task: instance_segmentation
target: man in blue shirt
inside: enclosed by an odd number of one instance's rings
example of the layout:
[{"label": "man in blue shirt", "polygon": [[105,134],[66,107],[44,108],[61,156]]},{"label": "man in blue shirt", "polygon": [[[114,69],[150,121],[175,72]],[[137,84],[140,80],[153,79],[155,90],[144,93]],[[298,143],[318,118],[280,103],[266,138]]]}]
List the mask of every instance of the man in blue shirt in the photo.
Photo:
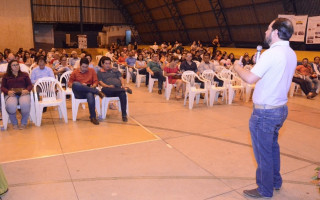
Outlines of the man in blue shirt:
[{"label": "man in blue shirt", "polygon": [[46,77],[50,77],[55,78],[54,74],[51,68],[44,65],[46,64],[45,59],[43,56],[40,56],[38,59],[37,64],[38,62],[38,67],[34,68],[32,71],[31,76],[31,80],[32,84],[35,84],[38,79],[41,78]]},{"label": "man in blue shirt", "polygon": [[128,67],[128,70],[131,75],[132,79],[132,82],[135,83],[136,77],[134,66],[136,62],[136,58],[134,58],[134,52],[132,51],[129,52],[129,56],[130,57],[126,58],[125,62],[126,60],[126,67]]}]

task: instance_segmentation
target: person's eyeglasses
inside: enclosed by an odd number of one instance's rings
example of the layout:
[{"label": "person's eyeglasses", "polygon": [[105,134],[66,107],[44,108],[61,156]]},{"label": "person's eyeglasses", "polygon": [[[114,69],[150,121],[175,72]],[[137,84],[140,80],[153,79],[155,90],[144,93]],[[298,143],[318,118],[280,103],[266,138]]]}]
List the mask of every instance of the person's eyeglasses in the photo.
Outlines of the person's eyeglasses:
[{"label": "person's eyeglasses", "polygon": [[14,66],[15,67],[20,65],[18,64],[13,64],[10,66]]}]

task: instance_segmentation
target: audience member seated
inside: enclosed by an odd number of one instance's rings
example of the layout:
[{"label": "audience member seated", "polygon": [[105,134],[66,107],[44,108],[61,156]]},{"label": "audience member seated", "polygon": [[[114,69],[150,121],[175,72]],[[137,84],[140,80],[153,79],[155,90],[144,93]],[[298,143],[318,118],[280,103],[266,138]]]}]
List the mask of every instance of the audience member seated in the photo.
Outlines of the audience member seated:
[{"label": "audience member seated", "polygon": [[[73,67],[73,69],[76,69],[80,67],[80,60],[85,57],[86,57],[86,53],[82,52],[80,55],[80,57],[75,63]],[[89,61],[89,68],[90,66],[90,59]]]},{"label": "audience member seated", "polygon": [[60,77],[64,72],[72,70],[72,67],[71,66],[67,64],[67,58],[64,54],[60,59],[60,64],[53,68],[54,74],[59,76],[58,77],[60,80]]},{"label": "audience member seated", "polygon": [[126,109],[127,111],[127,99],[126,92],[130,93],[131,95],[132,91],[130,88],[126,88],[125,85],[124,81],[120,72],[117,68],[113,68],[111,63],[111,59],[108,57],[103,56],[99,62],[99,66],[102,68],[98,71],[98,75],[97,73],[99,83],[102,87],[102,92],[108,97],[119,97],[120,101],[122,114],[122,118],[123,122],[127,122],[128,121],[127,116]]},{"label": "audience member seated", "polygon": [[4,64],[8,62],[4,59],[4,56],[2,52],[0,52],[0,64]]},{"label": "audience member seated", "polygon": [[[313,70],[317,76],[318,80],[320,80],[320,57],[316,56],[314,59],[314,62],[312,64]],[[319,88],[319,85],[318,86]]]},{"label": "audience member seated", "polygon": [[31,76],[31,80],[32,84],[35,84],[38,79],[41,78],[46,77],[50,77],[55,78],[53,71],[51,68],[46,66],[45,56],[40,56],[37,60],[38,66],[32,70]]},{"label": "audience member seated", "polygon": [[24,64],[29,67],[33,64],[33,60],[30,56],[30,53],[26,51],[24,55],[23,60]]},{"label": "audience member seated", "polygon": [[71,58],[69,58],[69,65],[73,67],[74,67],[74,66],[76,62],[76,61],[80,60],[78,57],[77,52],[76,51],[72,51],[71,54]]},{"label": "audience member seated", "polygon": [[313,71],[312,67],[308,64],[308,59],[306,58],[305,57],[302,61],[302,65],[298,65],[296,68],[296,72],[293,78],[293,82],[298,83],[305,94],[306,94],[308,99],[313,98],[317,95],[316,92],[316,91],[318,84],[318,80],[316,79],[316,75]]},{"label": "audience member seated", "polygon": [[202,59],[200,55],[200,51],[196,51],[195,55],[193,56],[192,60],[195,61],[201,62],[202,60]]},{"label": "audience member seated", "polygon": [[[2,80],[1,89],[5,96],[6,108],[9,115],[9,118],[12,124],[14,129],[22,129],[26,128],[28,120],[30,113],[31,99],[29,94],[32,89],[32,84],[28,74],[20,70],[20,66],[17,60],[11,60],[8,65],[7,70]],[[20,108],[22,117],[20,126],[18,128],[18,121],[16,116],[17,106],[20,105]]]},{"label": "audience member seated", "polygon": [[234,54],[232,53],[230,53],[228,57],[230,60],[233,65],[235,61],[236,60]]},{"label": "audience member seated", "polygon": [[[4,75],[7,71],[7,69],[8,63],[4,63],[0,65],[0,78],[4,76]],[[25,64],[21,63],[20,66],[20,70],[23,72],[29,73],[29,69]],[[16,59],[15,58],[15,57],[13,53],[9,53],[7,57],[7,61],[9,62]]]},{"label": "audience member seated", "polygon": [[[201,74],[206,70],[211,70],[215,72],[217,72],[217,67],[213,64],[215,63],[210,62],[210,56],[207,54],[205,54],[203,58],[203,60],[200,64],[198,68],[200,74]],[[223,86],[223,81],[219,79],[215,76],[214,79],[214,81],[218,82],[218,86],[221,87]],[[201,84],[201,88],[205,87],[204,86],[202,81]]]},{"label": "audience member seated", "polygon": [[175,56],[173,57],[172,57],[171,61],[168,65],[164,67],[164,75],[169,77],[168,78],[169,84],[176,84],[176,99],[180,99],[182,98],[182,94],[180,94],[180,89],[181,91],[182,87],[181,73],[178,66],[179,60],[179,58]]},{"label": "audience member seated", "polygon": [[249,55],[245,54],[243,57],[242,62],[243,66],[250,65],[252,65],[253,64],[251,60],[250,59]]},{"label": "audience member seated", "polygon": [[69,81],[68,86],[73,89],[72,90],[76,99],[87,99],[89,109],[90,117],[90,121],[94,124],[98,126],[99,122],[96,117],[95,106],[95,99],[94,95],[98,95],[102,98],[106,96],[96,88],[98,86],[98,82],[97,75],[94,69],[90,68],[89,67],[89,60],[86,58],[82,58],[80,61],[80,66],[79,68],[74,70],[71,75]]},{"label": "audience member seated", "polygon": [[158,53],[154,53],[152,56],[152,61],[148,62],[147,67],[148,65],[147,69],[148,73],[150,73],[152,78],[157,78],[158,80],[158,94],[162,94],[162,91],[163,83],[166,79],[163,75],[163,70],[161,66],[161,64],[159,60],[159,55]]},{"label": "audience member seated", "polygon": [[135,75],[134,71],[135,73],[134,66],[136,63],[136,58],[134,58],[134,53],[135,52],[131,51],[130,50],[129,55],[125,60],[126,64],[125,63],[126,67],[127,67],[132,79],[132,82],[135,83],[136,79],[136,73]]},{"label": "audience member seated", "polygon": [[157,52],[157,51],[159,47],[157,44],[157,42],[154,42],[154,45],[153,45],[149,47],[155,51],[153,52]]},{"label": "audience member seated", "polygon": [[231,60],[229,59],[227,53],[225,53],[222,57],[222,59],[220,61],[220,65],[224,66],[229,69],[232,64]]},{"label": "audience member seated", "polygon": [[136,61],[136,67],[139,71],[139,74],[143,74],[146,75],[146,80],[145,85],[148,86],[149,78],[149,73],[147,71],[147,63],[144,59],[142,54],[138,54],[138,57]]},{"label": "audience member seated", "polygon": [[195,71],[193,72],[198,73],[198,71],[196,63],[192,61],[192,55],[191,53],[187,53],[186,55],[186,59],[185,61],[181,63],[180,68],[181,72],[188,71]]}]

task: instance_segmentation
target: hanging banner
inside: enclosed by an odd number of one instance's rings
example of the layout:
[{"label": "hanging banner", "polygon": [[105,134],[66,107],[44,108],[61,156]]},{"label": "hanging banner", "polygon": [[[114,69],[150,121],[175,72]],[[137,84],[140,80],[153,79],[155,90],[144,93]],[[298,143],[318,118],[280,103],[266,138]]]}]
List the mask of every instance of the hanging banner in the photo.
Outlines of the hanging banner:
[{"label": "hanging banner", "polygon": [[290,37],[290,41],[300,42],[304,42],[306,33],[306,28],[308,17],[307,15],[302,16],[288,15],[278,15],[278,17],[290,19],[293,24],[294,30],[294,32],[291,38]]},{"label": "hanging banner", "polygon": [[81,49],[86,49],[87,47],[87,35],[77,35],[78,37],[78,48]]},{"label": "hanging banner", "polygon": [[308,18],[307,35],[306,44],[320,44],[320,16],[316,16],[314,17],[310,17]]}]

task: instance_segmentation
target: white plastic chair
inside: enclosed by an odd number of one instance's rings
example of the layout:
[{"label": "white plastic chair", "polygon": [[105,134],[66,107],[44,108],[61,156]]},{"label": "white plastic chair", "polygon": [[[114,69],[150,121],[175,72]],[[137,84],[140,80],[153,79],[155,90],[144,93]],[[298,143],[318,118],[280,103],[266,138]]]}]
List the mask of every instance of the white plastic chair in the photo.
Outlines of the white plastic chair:
[{"label": "white plastic chair", "polygon": [[[37,95],[35,95],[35,108],[37,120],[36,126],[41,126],[43,108],[45,107],[49,107],[58,106],[59,116],[62,114],[63,117],[66,124],[68,121],[67,115],[66,102],[65,93],[59,81],[58,82],[55,78],[49,77],[46,77],[38,79],[34,85],[34,91],[37,91],[38,86],[39,87],[41,92],[39,93],[40,95],[39,96],[43,99],[39,100]],[[57,89],[57,93],[56,95],[56,91]]]},{"label": "white plastic chair", "polygon": [[236,94],[236,91],[240,91],[240,98],[241,100],[243,93],[244,95],[244,87],[243,82],[241,78],[236,76],[237,75],[233,74],[232,77],[231,81],[229,82],[228,95],[228,103],[231,104],[232,104],[232,102]]},{"label": "white plastic chair", "polygon": [[210,95],[209,100],[210,98],[209,105],[213,107],[214,101],[217,101],[219,96],[220,92],[222,92],[222,99],[226,98],[225,99],[227,104],[227,87],[225,86],[226,84],[224,83],[224,86],[220,87],[218,87],[216,82],[214,81],[214,77],[216,77],[218,78],[217,74],[212,70],[205,70],[201,75],[202,78],[206,80],[205,88],[210,91]]},{"label": "white plastic chair", "polygon": [[[4,94],[2,91],[1,96],[1,109],[3,125],[3,129],[6,130],[7,128],[8,123],[10,123],[9,117],[9,113],[8,115],[5,104]],[[30,93],[31,102],[30,115],[30,119],[36,126],[36,121],[35,108],[33,94],[32,90]],[[18,110],[20,107],[20,105],[18,105]]]},{"label": "white plastic chair", "polygon": [[[107,112],[109,107],[109,103],[112,101],[117,101],[118,105],[118,109],[120,113],[121,112],[121,108],[120,101],[119,97],[105,97],[102,99],[101,108],[102,106],[101,111],[102,119],[106,119]],[[127,105],[126,112],[129,117],[129,110],[128,97],[126,92],[127,100]]]},{"label": "white plastic chair", "polygon": [[203,93],[205,94],[204,103],[205,101],[208,106],[208,90],[206,89],[199,89],[195,87],[195,78],[197,78],[201,81],[205,83],[205,80],[204,80],[198,76],[195,72],[191,71],[184,71],[182,75],[182,81],[186,83],[186,89],[184,101],[184,105],[186,105],[186,101],[188,96],[189,98],[189,109],[192,109],[193,107],[195,97],[196,99],[196,104],[198,104],[200,99],[200,94]]},{"label": "white plastic chair", "polygon": [[151,73],[149,73],[149,77],[148,90],[150,94],[152,92],[155,81],[159,81],[158,80],[157,78],[152,78]]},{"label": "white plastic chair", "polygon": [[[72,104],[72,117],[73,121],[76,121],[78,110],[79,105],[80,103],[84,104],[82,103],[87,103],[87,99],[79,99],[75,98],[73,91],[71,94]],[[95,97],[95,106],[99,117],[100,115],[101,117],[100,106],[100,98],[97,94]]]},{"label": "white plastic chair", "polygon": [[139,73],[139,69],[135,67],[134,68],[136,71],[136,87],[138,87],[139,88],[141,84],[142,78],[146,78],[146,75],[142,74]]},{"label": "white plastic chair", "polygon": [[175,85],[177,84],[170,84],[169,81],[168,76],[164,76],[166,77],[165,88],[165,96],[166,100],[169,100],[171,95],[172,88],[177,86]]},{"label": "white plastic chair", "polygon": [[249,102],[252,90],[255,88],[255,84],[252,84],[244,83],[245,90],[246,94],[246,102]]}]

